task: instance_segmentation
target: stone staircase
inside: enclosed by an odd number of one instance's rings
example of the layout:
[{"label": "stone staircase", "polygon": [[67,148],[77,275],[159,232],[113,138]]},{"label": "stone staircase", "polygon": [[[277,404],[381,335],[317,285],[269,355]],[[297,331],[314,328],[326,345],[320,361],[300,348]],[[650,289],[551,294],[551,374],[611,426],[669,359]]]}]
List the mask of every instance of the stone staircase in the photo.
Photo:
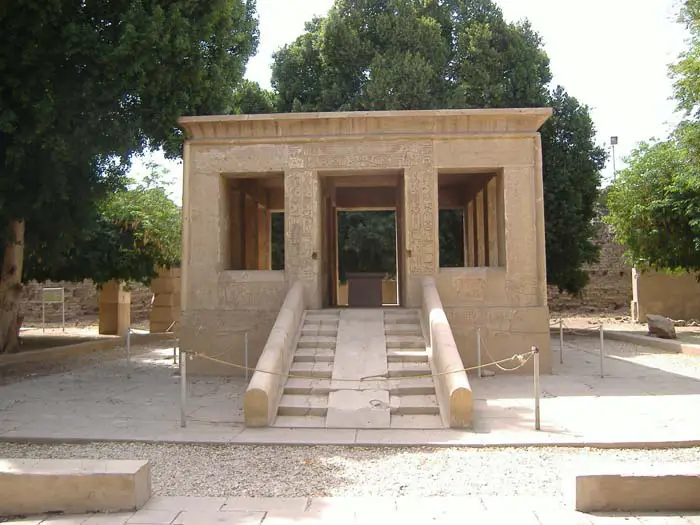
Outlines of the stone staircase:
[{"label": "stone staircase", "polygon": [[[325,428],[330,393],[342,390],[388,391],[389,407],[390,424],[384,427],[370,426],[361,428],[443,428],[434,386],[424,340],[417,311],[393,308],[383,310],[385,346],[388,373],[384,376],[371,381],[338,381],[332,379],[341,310],[318,310],[305,313],[290,374],[304,377],[290,377],[286,382],[274,426],[281,427],[304,427]],[[363,344],[363,332],[351,335],[357,338],[359,344]]]}]

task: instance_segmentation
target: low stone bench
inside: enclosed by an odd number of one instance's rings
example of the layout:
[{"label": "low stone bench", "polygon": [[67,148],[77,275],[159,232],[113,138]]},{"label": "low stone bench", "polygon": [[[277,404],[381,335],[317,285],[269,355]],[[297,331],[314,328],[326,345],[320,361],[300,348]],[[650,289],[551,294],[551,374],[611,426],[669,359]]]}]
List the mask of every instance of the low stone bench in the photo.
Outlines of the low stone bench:
[{"label": "low stone bench", "polygon": [[0,459],[0,516],[35,514],[50,512],[74,513],[134,511],[140,508],[151,498],[151,478],[149,461],[127,460],[48,459]]},{"label": "low stone bench", "polygon": [[658,511],[700,511],[700,464],[694,464],[673,464],[614,466],[599,468],[593,467],[575,476],[575,510],[582,512],[603,512],[610,511],[633,512]]}]

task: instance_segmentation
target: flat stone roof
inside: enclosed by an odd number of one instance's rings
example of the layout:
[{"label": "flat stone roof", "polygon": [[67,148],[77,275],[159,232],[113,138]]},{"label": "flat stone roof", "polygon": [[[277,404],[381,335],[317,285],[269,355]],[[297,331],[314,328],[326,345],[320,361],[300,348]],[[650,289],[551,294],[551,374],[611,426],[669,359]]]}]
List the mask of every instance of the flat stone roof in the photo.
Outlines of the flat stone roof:
[{"label": "flat stone roof", "polygon": [[334,112],[312,113],[284,113],[245,115],[186,116],[179,119],[179,124],[186,132],[191,141],[226,139],[250,142],[272,142],[302,140],[319,140],[325,137],[344,138],[374,136],[378,135],[417,138],[438,136],[442,138],[456,137],[468,134],[535,134],[552,113],[552,108],[497,108],[484,109]]}]

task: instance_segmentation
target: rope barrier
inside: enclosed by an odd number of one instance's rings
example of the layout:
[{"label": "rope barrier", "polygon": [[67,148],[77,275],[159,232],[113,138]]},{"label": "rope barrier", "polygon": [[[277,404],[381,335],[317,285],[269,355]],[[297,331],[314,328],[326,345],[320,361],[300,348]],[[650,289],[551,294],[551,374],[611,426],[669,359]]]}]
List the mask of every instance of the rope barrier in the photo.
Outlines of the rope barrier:
[{"label": "rope barrier", "polygon": [[[506,368],[500,365],[503,360],[497,362],[489,351],[485,341],[480,335],[481,346],[485,349],[488,356],[493,361],[489,364],[495,366],[499,369],[505,372],[511,372],[523,367],[527,362],[527,361],[515,367],[511,368]],[[532,351],[529,353],[531,357],[536,352]]]},{"label": "rope barrier", "polygon": [[[308,375],[268,371],[251,368],[226,361],[220,359],[196,352],[182,350],[182,352],[188,355],[192,358],[196,357],[220,364],[239,369],[262,373],[289,378],[314,380],[325,379],[329,379],[335,382],[350,382],[354,383],[368,381],[376,381],[401,379],[397,377],[371,376],[364,377],[357,380],[353,379],[334,379]],[[516,361],[519,363],[513,368],[504,370],[509,371],[513,371],[523,367],[529,362],[536,352],[532,351],[523,354],[515,354],[511,357],[485,364],[461,369],[447,372],[411,375],[405,377],[416,378],[433,378],[456,373],[467,372],[491,366],[498,366],[502,363]]]}]

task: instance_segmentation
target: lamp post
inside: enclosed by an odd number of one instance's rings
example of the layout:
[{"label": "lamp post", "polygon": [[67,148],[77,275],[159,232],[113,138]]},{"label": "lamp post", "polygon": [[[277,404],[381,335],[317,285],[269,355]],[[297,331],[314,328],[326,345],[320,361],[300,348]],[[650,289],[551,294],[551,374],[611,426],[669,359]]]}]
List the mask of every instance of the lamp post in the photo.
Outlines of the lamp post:
[{"label": "lamp post", "polygon": [[612,136],[611,139],[612,154],[613,168],[613,181],[617,180],[616,179],[616,164],[615,151],[615,147],[618,143],[618,137],[616,136]]}]

